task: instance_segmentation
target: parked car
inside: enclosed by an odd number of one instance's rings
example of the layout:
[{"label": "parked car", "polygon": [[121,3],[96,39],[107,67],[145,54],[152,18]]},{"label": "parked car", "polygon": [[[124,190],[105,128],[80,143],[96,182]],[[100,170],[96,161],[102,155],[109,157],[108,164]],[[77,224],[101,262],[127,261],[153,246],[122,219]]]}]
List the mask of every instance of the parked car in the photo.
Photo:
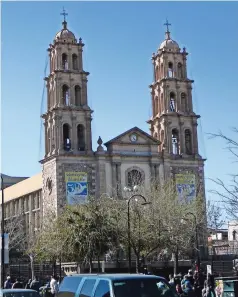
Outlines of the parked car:
[{"label": "parked car", "polygon": [[40,297],[39,293],[37,291],[29,289],[0,289],[0,297]]},{"label": "parked car", "polygon": [[58,291],[57,297],[128,297],[163,297],[179,297],[175,291],[163,277],[153,275],[131,274],[87,274],[89,275],[83,274],[84,275],[76,274],[78,275],[67,276],[64,278],[59,288],[59,293]]}]

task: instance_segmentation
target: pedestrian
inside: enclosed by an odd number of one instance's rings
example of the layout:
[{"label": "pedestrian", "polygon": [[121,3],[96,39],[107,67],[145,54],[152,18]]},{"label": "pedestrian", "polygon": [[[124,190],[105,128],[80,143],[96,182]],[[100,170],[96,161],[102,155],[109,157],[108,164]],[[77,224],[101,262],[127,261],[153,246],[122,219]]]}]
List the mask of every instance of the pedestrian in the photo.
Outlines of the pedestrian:
[{"label": "pedestrian", "polygon": [[58,293],[59,287],[57,280],[57,277],[55,276],[51,276],[50,286],[52,297],[56,297],[54,296]]},{"label": "pedestrian", "polygon": [[194,283],[193,272],[191,268],[190,270],[189,268],[188,272],[187,276],[188,274],[188,279],[193,287]]},{"label": "pedestrian", "polygon": [[29,279],[25,287],[25,289],[30,289],[31,281],[31,279]]},{"label": "pedestrian", "polygon": [[4,289],[11,289],[12,288],[11,277],[9,276],[7,276],[7,278],[4,284]]},{"label": "pedestrian", "polygon": [[180,284],[177,284],[176,287],[176,291],[179,296],[181,296],[183,293],[183,291]]},{"label": "pedestrian", "polygon": [[193,287],[189,279],[188,275],[185,275],[183,281],[182,279],[181,285],[182,289],[185,294],[190,296],[194,294],[192,294],[193,292]]},{"label": "pedestrian", "polygon": [[214,276],[212,274],[208,273],[207,280],[207,286],[208,290],[207,294],[212,297],[216,297],[215,288],[215,283]]},{"label": "pedestrian", "polygon": [[39,280],[37,276],[36,275],[30,285],[30,289],[37,291],[39,291],[40,285],[41,287]]},{"label": "pedestrian", "polygon": [[19,278],[17,278],[15,282],[14,284],[13,282],[12,289],[16,289],[23,288],[23,284],[21,283]]},{"label": "pedestrian", "polygon": [[174,287],[175,285],[175,279],[172,274],[169,274],[169,284]]}]

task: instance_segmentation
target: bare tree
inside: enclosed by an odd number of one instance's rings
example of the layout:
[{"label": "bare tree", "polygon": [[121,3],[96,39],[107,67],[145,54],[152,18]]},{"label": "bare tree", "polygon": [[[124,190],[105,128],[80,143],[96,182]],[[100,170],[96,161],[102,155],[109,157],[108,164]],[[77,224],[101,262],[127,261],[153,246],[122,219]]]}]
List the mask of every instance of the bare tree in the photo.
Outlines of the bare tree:
[{"label": "bare tree", "polygon": [[[231,182],[229,185],[225,184],[222,180],[218,178],[216,179],[211,179],[213,182],[217,184],[220,188],[220,190],[212,190],[211,192],[219,196],[223,201],[228,215],[234,219],[238,220],[238,172],[234,172],[236,173],[231,174]],[[234,160],[234,162],[238,162],[238,139],[237,141],[238,134],[238,130],[236,127],[231,129],[234,134],[234,137],[229,137],[225,135],[220,131],[219,133],[215,134],[209,134],[211,139],[212,138],[219,138],[225,141],[226,147],[226,148],[231,154]]]},{"label": "bare tree", "polygon": [[24,229],[25,221],[24,216],[23,214],[19,214],[5,220],[5,230],[7,234],[8,232],[9,238],[9,251],[10,253],[15,251],[22,252],[23,252],[23,245],[25,241],[25,236]]},{"label": "bare tree", "polygon": [[208,200],[207,203],[207,226],[213,230],[217,230],[223,226],[224,224],[224,220],[222,219],[223,215],[223,211],[221,207],[216,203],[218,202],[213,202],[210,200]]}]

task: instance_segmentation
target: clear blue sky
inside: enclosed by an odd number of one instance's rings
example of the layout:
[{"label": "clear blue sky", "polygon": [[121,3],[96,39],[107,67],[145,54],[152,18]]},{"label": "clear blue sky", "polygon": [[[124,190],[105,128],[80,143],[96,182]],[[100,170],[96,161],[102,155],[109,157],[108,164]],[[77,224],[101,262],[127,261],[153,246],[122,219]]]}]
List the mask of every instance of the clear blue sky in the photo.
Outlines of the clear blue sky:
[{"label": "clear blue sky", "polygon": [[[188,73],[190,78],[195,80],[193,96],[195,111],[202,116],[199,126],[199,141],[201,154],[208,159],[205,169],[206,177],[219,177],[229,181],[227,174],[235,170],[234,164],[224,149],[225,144],[220,141],[208,140],[207,132],[216,132],[219,128],[225,133],[230,133],[230,127],[237,125],[238,100],[237,96],[238,74],[237,76],[238,62],[237,56],[238,44],[237,32],[238,24],[238,2],[2,2],[2,172],[9,175],[30,176],[42,170],[38,161],[43,154],[39,155],[40,135],[40,112],[45,62],[48,46],[53,40],[54,36],[61,28],[62,17],[60,13],[63,5],[68,13],[68,24],[70,29],[85,42],[84,59],[84,69],[90,72],[88,87],[89,104],[94,110],[92,127],[94,148],[99,134],[105,142],[132,127],[137,126],[148,132],[147,120],[151,112],[151,100],[148,86],[152,81],[152,67],[150,57],[164,39],[164,24],[166,17],[172,23],[171,34],[181,47],[185,46],[190,54],[188,58]],[[207,182],[207,191],[213,187],[212,182]]]}]

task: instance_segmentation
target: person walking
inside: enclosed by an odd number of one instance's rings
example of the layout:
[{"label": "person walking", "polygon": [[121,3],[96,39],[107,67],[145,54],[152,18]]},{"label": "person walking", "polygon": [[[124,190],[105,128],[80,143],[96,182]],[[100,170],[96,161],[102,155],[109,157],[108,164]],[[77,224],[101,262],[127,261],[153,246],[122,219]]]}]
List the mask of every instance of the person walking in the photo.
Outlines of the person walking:
[{"label": "person walking", "polygon": [[23,284],[21,283],[19,278],[17,278],[15,282],[14,284],[13,282],[12,289],[20,289],[18,288],[22,289],[23,288]]},{"label": "person walking", "polygon": [[55,276],[53,276],[51,277],[50,286],[52,297],[56,297],[54,296],[58,293],[59,289],[59,286],[57,281],[57,277]]},{"label": "person walking", "polygon": [[37,276],[36,275],[30,285],[30,289],[34,290],[39,292],[40,284],[39,280]]},{"label": "person walking", "polygon": [[25,289],[30,289],[31,281],[31,279],[29,279],[25,287]]},{"label": "person walking", "polygon": [[7,279],[4,283],[4,289],[11,289],[12,288],[11,277],[9,276],[7,276]]}]

